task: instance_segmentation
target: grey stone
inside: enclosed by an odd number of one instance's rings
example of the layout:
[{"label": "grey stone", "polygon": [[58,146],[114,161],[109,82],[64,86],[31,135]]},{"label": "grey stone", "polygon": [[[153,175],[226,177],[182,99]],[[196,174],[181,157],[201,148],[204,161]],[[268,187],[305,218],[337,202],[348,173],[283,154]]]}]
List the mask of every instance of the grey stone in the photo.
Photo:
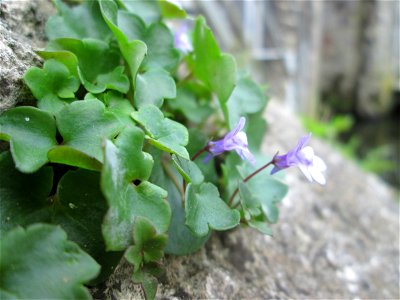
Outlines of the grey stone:
[{"label": "grey stone", "polygon": [[[247,228],[241,228],[228,232],[214,234],[204,248],[190,256],[165,258],[166,274],[162,277],[156,298],[179,299],[193,298],[197,299],[234,298],[248,299],[287,298],[341,299],[346,298],[399,299],[399,214],[398,195],[375,176],[362,171],[354,163],[343,158],[336,150],[314,138],[312,143],[318,155],[324,158],[329,167],[327,175],[328,184],[324,187],[308,183],[299,171],[294,169],[288,170],[284,181],[290,185],[290,192],[280,206],[281,213],[279,223],[273,226],[274,238],[267,237]],[[44,40],[43,31],[44,19],[53,12],[49,1],[17,1],[0,3],[0,110],[16,104],[18,99],[24,99],[23,85],[21,77],[27,68],[41,62],[32,49],[43,46]],[[265,153],[272,155],[279,149],[283,153],[295,145],[299,137],[305,133],[297,118],[284,107],[271,100],[266,115],[270,125],[262,148]],[[139,299],[143,297],[140,288],[131,281],[132,268],[124,260],[109,280],[102,285],[93,289],[95,298],[120,299]]]},{"label": "grey stone", "polygon": [[[169,257],[165,259],[166,274],[161,280],[157,295],[157,299],[290,299],[399,299],[399,207],[396,193],[378,178],[361,170],[354,162],[346,160],[332,147],[314,138],[311,143],[317,154],[325,160],[329,168],[326,175],[328,181],[325,187],[309,183],[298,169],[289,169],[284,180],[290,187],[289,193],[280,206],[280,221],[273,227],[274,237],[264,236],[248,228],[241,228],[228,232],[214,234],[203,249],[189,256],[179,257]],[[278,149],[282,152],[289,150],[305,132],[297,118],[277,102],[271,101],[266,116],[270,124],[263,146],[264,152],[273,155]],[[133,269],[123,261],[98,294],[107,299],[139,299],[143,296],[137,285],[132,284],[130,277]]]},{"label": "grey stone", "polygon": [[0,3],[0,112],[14,106],[21,101],[32,101],[33,97],[24,83],[22,78],[27,69],[32,66],[41,64],[41,60],[34,51],[43,46],[45,42],[44,29],[45,22],[48,16],[55,13],[53,6],[49,0],[41,0],[39,1],[4,1]]}]

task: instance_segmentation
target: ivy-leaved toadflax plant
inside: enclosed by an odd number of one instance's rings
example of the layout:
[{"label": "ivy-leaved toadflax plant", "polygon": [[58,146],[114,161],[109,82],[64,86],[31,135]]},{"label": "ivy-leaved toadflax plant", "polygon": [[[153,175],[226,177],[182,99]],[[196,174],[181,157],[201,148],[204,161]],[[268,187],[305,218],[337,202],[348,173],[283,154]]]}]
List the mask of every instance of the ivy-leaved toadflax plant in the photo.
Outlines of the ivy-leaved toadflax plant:
[{"label": "ivy-leaved toadflax plant", "polygon": [[[43,67],[31,67],[23,78],[37,100],[36,106],[22,106],[10,109],[0,115],[0,139],[8,141],[11,149],[0,154],[1,209],[0,294],[6,298],[87,299],[92,298],[85,284],[95,285],[107,279],[124,256],[133,266],[132,280],[141,286],[148,300],[156,296],[158,278],[162,275],[164,255],[189,255],[204,246],[212,232],[247,226],[267,235],[272,235],[271,225],[278,221],[278,204],[286,195],[288,186],[262,170],[273,165],[272,173],[297,165],[308,178],[323,184],[325,164],[306,144],[310,136],[302,138],[298,146],[286,154],[268,158],[260,152],[261,141],[265,134],[266,122],[261,115],[267,104],[264,90],[248,76],[238,71],[234,57],[221,51],[211,30],[202,16],[188,16],[182,6],[170,0],[149,1],[147,6],[140,6],[137,1],[120,0],[82,1],[73,7],[59,0],[54,0],[59,14],[48,19],[46,30],[49,42],[46,48],[36,51],[45,61]],[[166,25],[171,19],[182,24],[175,32]]]}]

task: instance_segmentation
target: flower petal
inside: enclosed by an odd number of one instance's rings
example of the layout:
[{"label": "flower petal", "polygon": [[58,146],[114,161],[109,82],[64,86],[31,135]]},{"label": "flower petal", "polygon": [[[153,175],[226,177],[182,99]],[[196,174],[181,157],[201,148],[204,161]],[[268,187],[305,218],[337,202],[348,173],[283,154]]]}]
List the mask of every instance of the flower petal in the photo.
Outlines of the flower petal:
[{"label": "flower petal", "polygon": [[320,172],[326,171],[327,167],[324,161],[319,157],[314,155],[313,161],[313,165],[317,170],[322,171]]},{"label": "flower petal", "polygon": [[309,167],[308,170],[314,180],[318,183],[322,185],[325,185],[326,181],[325,177],[323,175],[320,170],[319,170],[313,166],[311,167]]},{"label": "flower petal", "polygon": [[244,117],[240,117],[240,118],[237,124],[234,129],[227,134],[224,139],[230,139],[234,136],[236,135],[244,128],[245,124],[246,121]]},{"label": "flower petal", "polygon": [[311,183],[313,180],[313,179],[309,171],[309,169],[306,165],[302,164],[298,164],[298,166],[301,171]]},{"label": "flower petal", "polygon": [[296,147],[295,148],[295,152],[297,152],[301,150],[309,141],[311,138],[312,134],[310,133],[307,135],[302,137],[299,141]]},{"label": "flower petal", "polygon": [[302,153],[304,157],[307,162],[312,163],[313,161],[314,155],[314,151],[312,147],[308,146],[307,146],[300,150],[300,153]]},{"label": "flower petal", "polygon": [[204,163],[206,163],[211,160],[211,159],[215,156],[210,153],[208,153],[208,154],[203,160]]},{"label": "flower petal", "polygon": [[244,160],[246,159],[247,160],[252,164],[255,165],[256,161],[252,153],[246,148],[240,148],[242,149],[237,148],[236,151],[240,157]]},{"label": "flower petal", "polygon": [[279,171],[283,170],[277,166],[274,166],[274,167],[271,171],[270,175],[272,175]]}]

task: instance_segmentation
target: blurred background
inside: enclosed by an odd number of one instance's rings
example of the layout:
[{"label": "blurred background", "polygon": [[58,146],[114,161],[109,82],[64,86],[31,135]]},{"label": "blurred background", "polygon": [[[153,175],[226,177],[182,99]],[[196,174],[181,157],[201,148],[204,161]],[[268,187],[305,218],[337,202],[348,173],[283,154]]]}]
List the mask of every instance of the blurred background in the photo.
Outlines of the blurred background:
[{"label": "blurred background", "polygon": [[239,68],[252,74],[259,83],[267,84],[269,96],[285,103],[288,108],[300,115],[306,128],[314,134],[332,143],[346,156],[356,161],[366,170],[377,173],[386,181],[398,189],[400,185],[400,7],[400,1],[366,1],[362,0],[344,1],[198,1],[184,0],[182,5],[192,15],[200,13],[205,15],[223,50],[233,53],[239,62]]}]

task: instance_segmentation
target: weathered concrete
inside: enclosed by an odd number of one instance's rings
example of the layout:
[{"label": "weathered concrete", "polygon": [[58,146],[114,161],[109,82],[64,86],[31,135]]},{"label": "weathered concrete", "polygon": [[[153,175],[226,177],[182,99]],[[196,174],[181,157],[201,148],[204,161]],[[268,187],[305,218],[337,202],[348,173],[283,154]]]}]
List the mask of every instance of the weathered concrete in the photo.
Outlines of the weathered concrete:
[{"label": "weathered concrete", "polygon": [[45,22],[49,15],[54,14],[54,9],[50,1],[46,0],[41,0],[37,1],[2,1],[0,4],[0,112],[13,106],[22,101],[32,100],[33,98],[29,90],[24,84],[22,77],[27,69],[31,66],[41,64],[41,59],[35,54],[34,50],[43,46],[45,41],[44,30]]},{"label": "weathered concrete", "polygon": [[[241,228],[227,233],[215,233],[204,249],[190,256],[182,257],[169,257],[165,260],[166,270],[156,298],[179,299],[267,299],[271,298],[320,299],[399,299],[399,207],[395,192],[372,174],[366,174],[352,162],[345,159],[328,145],[313,138],[311,144],[318,155],[324,158],[329,167],[327,174],[328,182],[325,187],[309,183],[298,169],[288,170],[284,181],[290,185],[290,192],[280,206],[281,213],[280,221],[273,227],[275,238],[264,236],[250,229]],[[270,129],[263,145],[265,152],[272,155],[278,150],[285,151],[294,146],[299,136],[305,133],[297,119],[282,106],[272,101],[267,110]],[[110,299],[137,299],[142,297],[140,291],[130,280],[131,267],[123,262],[113,276],[96,295]]]}]

